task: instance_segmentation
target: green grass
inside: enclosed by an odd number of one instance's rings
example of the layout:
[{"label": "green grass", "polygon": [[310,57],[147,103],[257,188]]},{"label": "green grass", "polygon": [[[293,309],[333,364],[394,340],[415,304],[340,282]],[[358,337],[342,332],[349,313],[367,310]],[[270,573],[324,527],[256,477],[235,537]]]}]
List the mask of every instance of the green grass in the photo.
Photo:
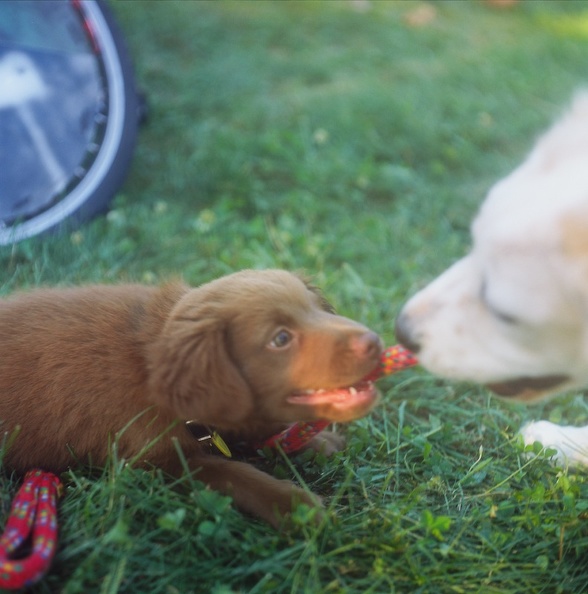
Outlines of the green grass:
[{"label": "green grass", "polygon": [[[150,118],[140,135],[133,169],[110,214],[67,236],[34,239],[0,251],[0,294],[38,285],[135,280],[154,283],[179,274],[193,285],[245,267],[303,269],[311,273],[340,312],[372,326],[392,345],[394,318],[405,299],[468,249],[470,220],[491,183],[517,165],[536,138],[585,79],[588,50],[588,7],[582,2],[523,2],[511,10],[495,10],[477,1],[435,1],[435,19],[420,28],[407,25],[406,15],[422,4],[411,2],[372,2],[364,13],[351,2],[147,2],[120,0],[112,4],[132,50],[140,84],[149,94]],[[522,422],[535,417],[586,423],[588,409],[580,394],[532,408],[502,404],[476,386],[448,384],[416,369],[382,380],[383,403],[371,416],[338,429],[347,435],[348,448],[330,460],[306,455],[266,460],[261,465],[277,477],[299,477],[324,498],[330,513],[317,529],[301,509],[292,532],[281,534],[235,511],[226,498],[196,488],[188,479],[174,485],[159,474],[130,469],[115,457],[104,471],[75,468],[64,476],[66,490],[60,506],[61,544],[50,574],[32,590],[38,593],[340,593],[577,593],[588,591],[587,474],[553,467],[542,457],[526,459],[515,433]],[[0,479],[0,510],[5,518],[17,481],[7,472]]]}]

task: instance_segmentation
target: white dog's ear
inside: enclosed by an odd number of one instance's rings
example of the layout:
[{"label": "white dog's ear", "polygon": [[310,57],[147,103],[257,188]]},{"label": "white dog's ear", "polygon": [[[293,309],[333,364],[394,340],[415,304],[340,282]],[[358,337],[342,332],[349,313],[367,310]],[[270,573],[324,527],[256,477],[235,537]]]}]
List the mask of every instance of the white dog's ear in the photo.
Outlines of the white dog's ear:
[{"label": "white dog's ear", "polygon": [[176,416],[183,420],[193,420],[220,428],[227,428],[247,417],[253,409],[253,396],[250,388],[229,354],[226,343],[226,323],[217,304],[208,303],[199,296],[197,288],[189,292],[179,301],[166,322],[160,336],[150,348],[149,357],[149,381],[152,399],[160,405],[173,411]]}]

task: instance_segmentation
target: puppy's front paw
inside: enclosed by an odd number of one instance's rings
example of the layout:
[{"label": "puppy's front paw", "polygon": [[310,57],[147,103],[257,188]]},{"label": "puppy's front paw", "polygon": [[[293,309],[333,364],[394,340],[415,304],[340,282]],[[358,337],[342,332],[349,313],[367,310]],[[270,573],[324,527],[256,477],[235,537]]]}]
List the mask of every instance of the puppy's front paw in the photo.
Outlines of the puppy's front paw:
[{"label": "puppy's front paw", "polygon": [[294,486],[292,487],[291,510],[284,514],[280,514],[280,528],[287,530],[291,529],[297,525],[318,525],[324,517],[325,512],[323,507],[321,497]]},{"label": "puppy's front paw", "polygon": [[280,489],[272,494],[272,500],[266,508],[260,515],[276,528],[287,527],[291,522],[292,514],[301,503],[314,511],[313,519],[317,524],[323,516],[323,508],[321,498],[298,487],[288,481],[280,481]]},{"label": "puppy's front paw", "polygon": [[323,431],[310,440],[306,447],[306,449],[310,448],[328,457],[343,449],[345,445],[345,437],[331,431]]}]

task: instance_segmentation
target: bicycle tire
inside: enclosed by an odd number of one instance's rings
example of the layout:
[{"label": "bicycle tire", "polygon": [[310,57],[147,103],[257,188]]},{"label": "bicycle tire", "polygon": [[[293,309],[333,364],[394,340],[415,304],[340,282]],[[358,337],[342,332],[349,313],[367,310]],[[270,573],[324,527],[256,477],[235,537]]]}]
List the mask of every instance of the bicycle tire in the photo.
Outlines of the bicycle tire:
[{"label": "bicycle tire", "polygon": [[65,1],[75,13],[95,60],[103,93],[103,100],[93,115],[92,130],[93,135],[71,176],[57,195],[47,199],[47,204],[37,212],[32,208],[26,215],[10,220],[0,220],[0,245],[7,245],[44,233],[73,228],[107,210],[110,201],[122,184],[130,166],[136,140],[139,116],[141,106],[135,87],[133,67],[121,32],[104,0],[62,0],[61,10]]}]

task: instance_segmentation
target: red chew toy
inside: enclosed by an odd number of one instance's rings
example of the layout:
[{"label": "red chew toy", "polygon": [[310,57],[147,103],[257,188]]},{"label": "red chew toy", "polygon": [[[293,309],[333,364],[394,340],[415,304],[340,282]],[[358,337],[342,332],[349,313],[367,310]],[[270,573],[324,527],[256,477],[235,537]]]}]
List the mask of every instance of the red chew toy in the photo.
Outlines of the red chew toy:
[{"label": "red chew toy", "polygon": [[403,369],[417,365],[418,361],[414,354],[409,351],[401,345],[396,345],[386,348],[382,354],[379,366],[364,379],[374,381],[384,375],[390,375]]},{"label": "red chew toy", "polygon": [[[292,453],[301,449],[314,437],[326,428],[330,423],[324,419],[318,421],[297,423],[289,427],[281,433],[271,437],[263,443],[258,445],[258,450],[267,447],[274,448],[278,446],[286,453]],[[380,363],[364,380],[374,381],[383,376],[392,374],[403,369],[417,365],[418,361],[412,353],[400,345],[395,345],[385,349],[381,356]]]}]

